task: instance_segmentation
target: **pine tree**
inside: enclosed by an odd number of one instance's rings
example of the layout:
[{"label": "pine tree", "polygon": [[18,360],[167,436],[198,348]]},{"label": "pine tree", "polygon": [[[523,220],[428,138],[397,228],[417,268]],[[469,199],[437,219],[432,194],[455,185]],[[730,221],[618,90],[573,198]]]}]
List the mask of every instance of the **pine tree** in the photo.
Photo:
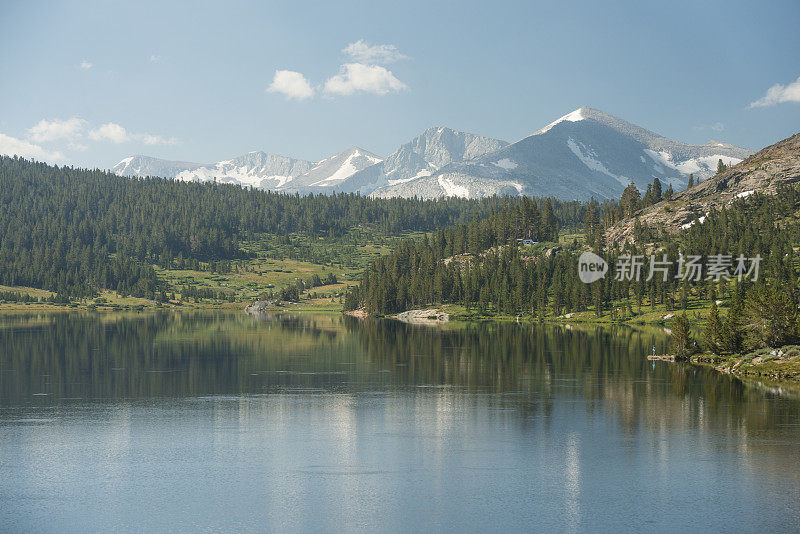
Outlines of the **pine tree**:
[{"label": "pine tree", "polygon": [[692,187],[695,185],[695,181],[693,173],[692,175],[691,173],[688,182],[687,189]]},{"label": "pine tree", "polygon": [[558,239],[558,224],[554,213],[551,199],[547,198],[546,200],[542,217],[543,230],[545,235],[545,239],[555,241]]},{"label": "pine tree", "polygon": [[647,206],[654,204],[655,202],[652,184],[648,184],[645,194],[642,199],[642,205]]},{"label": "pine tree", "polygon": [[672,330],[671,339],[672,350],[677,358],[684,358],[694,352],[694,341],[691,335],[689,322],[685,314],[681,314],[672,319],[671,330]]},{"label": "pine tree", "polygon": [[723,327],[720,319],[716,301],[712,300],[711,308],[707,318],[704,334],[704,341],[707,349],[714,353],[719,352],[719,348],[722,340],[722,331]]},{"label": "pine tree", "polygon": [[662,199],[662,185],[659,179],[656,177],[653,182],[652,189],[654,203],[660,202]]},{"label": "pine tree", "polygon": [[760,282],[746,294],[746,305],[743,320],[743,326],[746,333],[748,348],[777,347],[794,340],[797,336],[797,325],[798,309],[788,288],[774,284],[770,285]]},{"label": "pine tree", "polygon": [[720,345],[720,349],[725,352],[732,353],[738,352],[741,348],[742,344],[741,319],[744,308],[743,291],[738,284],[734,289],[734,293],[728,313],[722,329],[722,336]]},{"label": "pine tree", "polygon": [[625,189],[620,200],[620,206],[622,209],[622,213],[624,217],[631,217],[638,208],[639,206],[640,195],[639,191],[632,181]]}]

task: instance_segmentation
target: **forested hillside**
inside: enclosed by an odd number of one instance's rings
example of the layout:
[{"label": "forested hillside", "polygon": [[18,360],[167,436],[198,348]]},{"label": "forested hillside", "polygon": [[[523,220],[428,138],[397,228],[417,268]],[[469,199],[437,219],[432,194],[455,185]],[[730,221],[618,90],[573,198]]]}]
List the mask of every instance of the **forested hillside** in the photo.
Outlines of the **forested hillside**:
[{"label": "forested hillside", "polygon": [[[566,313],[591,310],[598,316],[610,315],[612,319],[633,318],[647,307],[669,311],[686,310],[688,299],[713,303],[727,298],[729,323],[721,324],[713,342],[738,348],[746,334],[739,323],[747,303],[751,308],[761,301],[758,335],[766,335],[763,324],[792,325],[770,335],[794,336],[798,300],[795,250],[792,245],[800,242],[800,195],[796,188],[782,187],[775,196],[753,194],[709,215],[677,235],[636,223],[635,240],[624,243],[604,243],[601,222],[617,220],[627,208],[625,204],[602,207],[590,202],[585,211],[585,239],[562,240],[563,250],[554,243],[543,253],[529,250],[514,239],[526,235],[535,240],[555,241],[557,230],[548,214],[523,205],[481,221],[441,230],[432,237],[404,243],[391,254],[375,260],[345,301],[348,308],[365,307],[368,312],[382,314],[443,303],[460,304],[479,313],[545,316],[559,316]],[[578,253],[590,249],[613,266],[629,265],[631,257],[637,257],[639,276],[618,276],[614,272],[594,283],[582,283],[578,271]],[[744,265],[749,271],[754,257],[761,256],[757,281],[752,271],[739,279],[735,270],[739,256],[746,258]],[[686,260],[694,255],[704,268],[697,275],[687,276]],[[710,270],[708,265],[721,262],[726,269]]]},{"label": "forested hillside", "polygon": [[[358,227],[391,235],[427,231],[484,218],[531,200],[496,198],[477,200],[453,199],[434,201],[411,199],[369,199],[353,194],[299,196],[253,190],[233,185],[179,182],[162,178],[130,179],[102,171],[51,166],[18,158],[0,157],[0,284],[49,289],[64,298],[96,295],[101,289],[150,298],[161,289],[153,267],[202,269],[201,262],[226,261],[248,257],[243,242],[276,235],[283,239],[299,234],[311,238],[339,239]],[[575,226],[583,216],[584,207],[576,202],[551,202],[549,210],[562,226]],[[535,204],[544,209],[545,200],[535,200]]]}]

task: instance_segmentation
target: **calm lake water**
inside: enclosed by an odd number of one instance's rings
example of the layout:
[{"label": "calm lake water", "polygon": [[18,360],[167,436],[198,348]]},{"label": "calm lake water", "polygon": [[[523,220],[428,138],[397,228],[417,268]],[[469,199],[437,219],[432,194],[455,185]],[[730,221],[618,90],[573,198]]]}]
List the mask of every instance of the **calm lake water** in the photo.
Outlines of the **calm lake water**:
[{"label": "calm lake water", "polygon": [[800,399],[701,369],[645,360],[654,345],[664,351],[667,339],[659,330],[560,328],[513,324],[412,326],[389,321],[360,322],[336,315],[280,315],[257,319],[241,314],[171,314],[0,317],[0,532],[87,532],[292,531],[622,532],[627,531],[800,532]]}]

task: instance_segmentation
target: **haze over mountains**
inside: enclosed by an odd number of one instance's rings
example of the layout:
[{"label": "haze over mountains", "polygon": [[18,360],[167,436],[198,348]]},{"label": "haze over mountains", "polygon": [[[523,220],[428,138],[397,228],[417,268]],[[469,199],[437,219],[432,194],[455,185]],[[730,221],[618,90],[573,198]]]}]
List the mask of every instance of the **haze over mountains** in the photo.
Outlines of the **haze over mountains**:
[{"label": "haze over mountains", "polygon": [[169,161],[143,156],[128,157],[113,167],[113,172],[126,176],[159,176],[184,180],[213,180],[272,190],[307,193],[354,192],[377,197],[406,197],[439,198],[449,196],[476,198],[494,195],[554,196],[562,199],[617,198],[632,180],[642,191],[655,177],[679,190],[685,188],[690,173],[704,179],[714,175],[719,158],[728,165],[738,163],[752,152],[726,143],[710,142],[704,145],[691,145],[669,139],[596,109],[582,107],[560,118],[529,136],[514,143],[440,127],[431,127],[384,159],[356,146],[316,163],[259,152],[252,152],[233,159],[211,164]]}]

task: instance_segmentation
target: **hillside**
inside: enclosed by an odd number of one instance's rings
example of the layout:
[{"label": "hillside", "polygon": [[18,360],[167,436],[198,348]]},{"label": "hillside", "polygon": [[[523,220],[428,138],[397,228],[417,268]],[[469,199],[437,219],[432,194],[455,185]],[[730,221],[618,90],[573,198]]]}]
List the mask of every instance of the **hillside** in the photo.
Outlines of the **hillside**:
[{"label": "hillside", "polygon": [[[490,198],[479,200],[449,199],[445,203],[415,199],[373,199],[353,194],[301,196],[243,188],[238,185],[168,179],[132,179],[101,171],[56,166],[0,155],[0,268],[0,293],[32,296],[31,290],[47,290],[64,302],[69,298],[108,298],[109,291],[120,297],[164,298],[167,293],[195,299],[250,298],[268,289],[282,290],[314,273],[323,278],[335,267],[335,273],[353,278],[376,255],[387,252],[395,238],[484,218],[493,212],[526,202],[544,204],[544,200]],[[565,225],[574,226],[582,219],[578,205],[550,201],[552,212]]]},{"label": "hillside", "polygon": [[[662,228],[670,232],[676,232],[693,224],[702,223],[709,212],[732,204],[738,199],[745,198],[755,193],[760,193],[770,195],[775,194],[779,186],[800,182],[800,132],[759,151],[721,173],[701,182],[693,187],[677,193],[672,199],[657,203],[636,213],[636,217],[644,225],[654,228]],[[636,218],[629,218],[618,223],[607,229],[605,235],[607,243],[623,243],[627,239],[631,239]]]}]

